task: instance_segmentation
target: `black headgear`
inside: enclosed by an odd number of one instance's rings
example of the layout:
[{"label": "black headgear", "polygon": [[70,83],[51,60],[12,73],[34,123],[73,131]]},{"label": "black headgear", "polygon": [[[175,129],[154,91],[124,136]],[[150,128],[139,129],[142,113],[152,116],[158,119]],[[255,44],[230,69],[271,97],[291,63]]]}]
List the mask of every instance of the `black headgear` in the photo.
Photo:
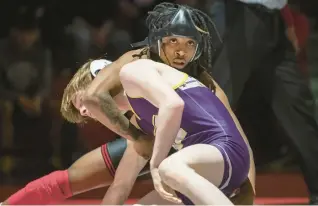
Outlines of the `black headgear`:
[{"label": "black headgear", "polygon": [[196,41],[197,45],[195,53],[190,61],[198,59],[202,53],[203,48],[202,37],[202,33],[208,33],[208,31],[203,31],[195,25],[194,21],[191,16],[191,10],[184,6],[180,6],[178,10],[169,23],[160,28],[156,28],[150,29],[149,34],[147,40],[146,38],[147,43],[144,40],[144,43],[140,42],[132,45],[134,47],[141,46],[145,46],[145,43],[148,44],[153,52],[158,54],[160,57],[160,47],[163,37],[173,36],[186,37],[190,38]]}]

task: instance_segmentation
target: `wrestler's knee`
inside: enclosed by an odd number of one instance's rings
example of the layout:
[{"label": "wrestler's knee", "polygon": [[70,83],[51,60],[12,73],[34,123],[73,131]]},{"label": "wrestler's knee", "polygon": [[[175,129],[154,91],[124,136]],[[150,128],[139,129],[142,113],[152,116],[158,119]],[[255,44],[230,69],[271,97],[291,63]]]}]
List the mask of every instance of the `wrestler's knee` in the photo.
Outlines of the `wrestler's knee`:
[{"label": "wrestler's knee", "polygon": [[181,161],[177,161],[173,158],[167,158],[159,165],[158,170],[159,170],[159,174],[163,182],[174,189],[178,189],[179,188],[187,182],[187,179],[185,173],[187,173],[192,170],[191,168],[186,165],[187,164]]}]

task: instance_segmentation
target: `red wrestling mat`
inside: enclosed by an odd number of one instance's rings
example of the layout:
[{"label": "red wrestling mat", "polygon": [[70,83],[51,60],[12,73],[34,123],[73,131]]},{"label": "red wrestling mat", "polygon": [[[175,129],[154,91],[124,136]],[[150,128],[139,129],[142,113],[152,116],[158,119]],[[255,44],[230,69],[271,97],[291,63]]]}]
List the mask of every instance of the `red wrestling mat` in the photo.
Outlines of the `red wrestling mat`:
[{"label": "red wrestling mat", "polygon": [[[257,191],[257,196],[255,204],[264,205],[293,205],[308,204],[307,190],[301,175],[297,173],[286,174],[286,173],[271,173],[267,174],[258,174],[256,179]],[[97,198],[89,199],[89,196],[87,196],[82,199],[69,200],[64,202],[63,204],[74,205],[79,205],[84,204],[95,205],[100,204],[101,200]],[[136,203],[138,198],[128,200],[126,204],[130,205]],[[137,190],[141,192],[142,188],[144,188],[149,185],[145,182],[139,186]],[[135,194],[134,197],[138,196],[138,194]],[[135,189],[132,193],[136,193]]]},{"label": "red wrestling mat", "polygon": [[[295,205],[304,204],[308,203],[308,199],[299,197],[300,198],[277,198],[273,197],[275,198],[256,198],[255,204],[277,205]],[[69,205],[99,205],[101,200],[88,199],[85,199],[81,200],[69,200],[62,203],[62,204]],[[137,200],[133,199],[131,199],[127,201],[126,204],[129,205],[136,203]]]},{"label": "red wrestling mat", "polygon": [[[255,204],[278,205],[293,205],[306,204],[308,201],[307,197],[308,195],[306,186],[301,175],[297,173],[268,173],[266,174],[258,174],[256,180],[257,194],[257,198]],[[74,205],[96,205],[100,204],[101,200],[105,193],[106,188],[95,190],[82,194],[64,202],[61,204]],[[137,182],[137,183],[132,191],[131,198],[126,204],[133,204],[141,197],[146,194],[153,188],[150,180],[143,180]],[[15,192],[23,186],[0,186],[0,202],[10,195]]]}]

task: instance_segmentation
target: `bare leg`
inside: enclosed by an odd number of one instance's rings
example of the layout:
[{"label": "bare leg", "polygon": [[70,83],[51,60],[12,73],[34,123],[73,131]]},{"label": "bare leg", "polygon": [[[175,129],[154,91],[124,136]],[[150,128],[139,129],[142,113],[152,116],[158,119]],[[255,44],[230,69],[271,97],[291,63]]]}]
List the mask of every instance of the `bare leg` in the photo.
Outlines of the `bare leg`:
[{"label": "bare leg", "polygon": [[101,148],[98,148],[88,153],[76,161],[68,170],[60,171],[56,171],[31,182],[14,194],[9,197],[4,203],[4,205],[29,204],[42,204],[57,203],[62,201],[73,195],[74,195],[97,188],[106,186],[111,184],[113,178],[106,166],[101,152]]},{"label": "bare leg", "polygon": [[222,182],[224,171],[224,161],[221,152],[214,146],[202,144],[196,144],[183,149],[164,160],[159,167],[159,172],[164,182],[173,189],[180,192],[189,198],[195,205],[232,205],[232,203],[223,193],[218,187]]},{"label": "bare leg", "polygon": [[113,177],[106,166],[101,152],[101,148],[98,148],[86,154],[79,159],[68,169],[69,177],[70,184],[73,195],[76,195],[90,190],[107,186],[111,184],[113,180]]}]

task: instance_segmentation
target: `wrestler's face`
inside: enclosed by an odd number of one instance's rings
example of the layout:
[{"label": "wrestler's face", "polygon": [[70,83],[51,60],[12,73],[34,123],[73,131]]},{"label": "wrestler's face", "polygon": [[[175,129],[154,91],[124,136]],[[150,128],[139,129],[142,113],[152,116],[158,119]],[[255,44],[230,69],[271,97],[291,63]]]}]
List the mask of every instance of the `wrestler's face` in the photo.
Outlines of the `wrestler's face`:
[{"label": "wrestler's face", "polygon": [[83,105],[82,100],[84,95],[84,91],[79,91],[75,93],[73,99],[72,97],[72,102],[75,108],[80,112],[81,116],[85,117],[89,117],[94,119],[93,115],[89,112],[87,108]]},{"label": "wrestler's face", "polygon": [[177,69],[183,69],[191,60],[195,54],[197,46],[197,42],[190,38],[185,37],[181,37],[171,36],[169,37],[164,37],[162,40],[162,44],[160,50],[160,57],[164,63],[173,67]]}]

